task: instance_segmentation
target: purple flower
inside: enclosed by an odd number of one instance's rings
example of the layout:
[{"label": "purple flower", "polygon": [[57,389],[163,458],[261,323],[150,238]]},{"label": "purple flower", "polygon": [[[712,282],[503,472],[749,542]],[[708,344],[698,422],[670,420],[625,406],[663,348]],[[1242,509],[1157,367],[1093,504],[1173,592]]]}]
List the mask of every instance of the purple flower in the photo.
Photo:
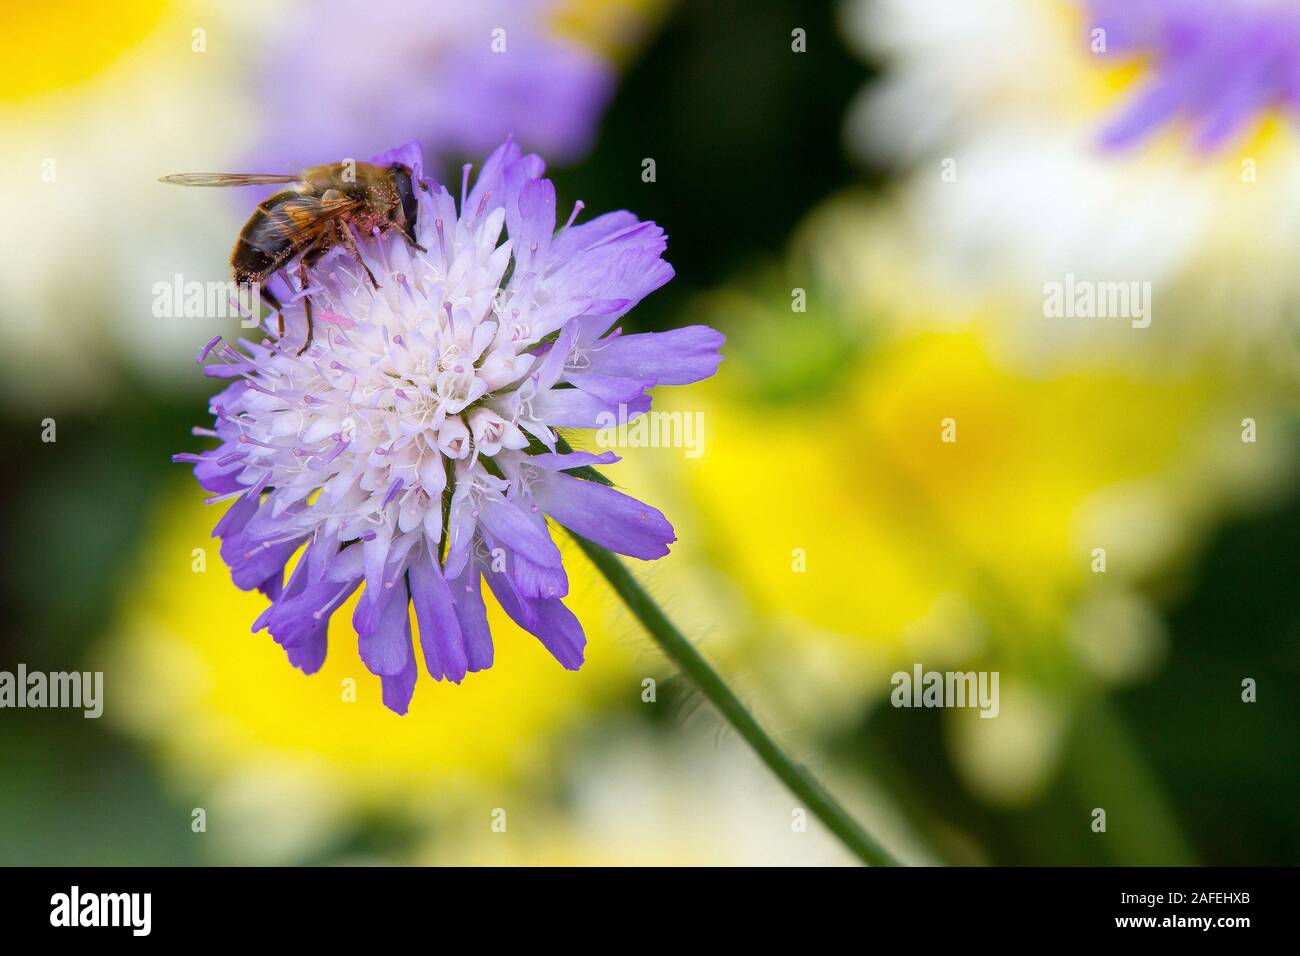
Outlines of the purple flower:
[{"label": "purple flower", "polygon": [[1279,106],[1295,114],[1300,110],[1300,6],[1292,0],[1085,0],[1090,14],[1089,30],[1104,29],[1107,57],[1145,56],[1151,60],[1151,76],[1101,134],[1104,145],[1118,149],[1141,142],[1171,122],[1190,123],[1195,147],[1207,151],[1217,149],[1246,128],[1264,112]]},{"label": "purple flower", "polygon": [[248,161],[260,169],[295,171],[310,165],[373,153],[418,134],[430,164],[456,156],[483,156],[508,136],[556,160],[569,161],[585,155],[614,86],[614,70],[602,57],[549,29],[555,0],[482,0],[412,4],[404,0],[372,0],[360,6],[350,0],[323,0],[311,6],[309,31],[289,22],[278,35],[268,72],[258,83],[267,117],[267,133]]},{"label": "purple flower", "polygon": [[[459,207],[444,186],[418,191],[417,250],[395,232],[361,243],[362,255],[381,285],[375,292],[344,248],[329,251],[311,271],[314,342],[301,356],[290,340],[205,347],[209,375],[233,380],[211,403],[216,448],[200,455],[182,455],[213,499],[233,502],[214,530],[237,587],[261,590],[272,602],[253,626],[268,629],[294,665],[311,674],[324,663],[328,619],[354,591],[365,586],[353,617],[362,661],[381,678],[385,705],[405,713],[419,668],[407,607],[414,604],[423,664],[431,677],[456,682],[494,660],[481,589],[484,579],[505,612],[571,670],[583,663],[583,628],[562,602],[569,584],[547,518],[613,551],[648,560],[666,555],[675,532],[661,512],[593,479],[590,466],[615,462],[616,456],[569,451],[555,429],[595,427],[601,414],[648,410],[652,385],[696,382],[717,370],[723,336],[706,326],[623,336],[615,326],[627,310],[671,278],[662,229],[622,211],[574,225],[581,203],[557,233],[555,192],[541,159],[508,142],[490,155],[470,190],[467,166]],[[279,275],[269,283],[285,306],[287,328],[304,328],[301,296]],[[376,158],[376,163],[405,162],[422,178],[419,147],[411,144]],[[285,563],[306,546],[286,581]]]}]

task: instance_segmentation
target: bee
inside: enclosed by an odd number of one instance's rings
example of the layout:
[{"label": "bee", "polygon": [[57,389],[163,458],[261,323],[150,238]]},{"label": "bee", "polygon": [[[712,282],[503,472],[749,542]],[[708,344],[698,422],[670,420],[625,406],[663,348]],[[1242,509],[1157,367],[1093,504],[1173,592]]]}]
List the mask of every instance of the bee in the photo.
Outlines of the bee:
[{"label": "bee", "polygon": [[[230,261],[236,283],[264,283],[269,276],[288,265],[297,256],[300,293],[307,291],[307,270],[337,244],[346,248],[364,271],[375,291],[380,287],[358,250],[352,229],[368,236],[397,229],[416,250],[427,251],[417,242],[415,230],[418,207],[412,169],[398,162],[387,166],[352,161],[311,167],[296,175],[229,173],[168,175],[159,182],[190,186],[222,187],[292,183],[260,203],[240,231]],[[307,334],[299,355],[312,343],[312,307],[309,295],[303,295]],[[277,312],[279,337],[284,335],[282,304],[267,288],[260,293]]]}]

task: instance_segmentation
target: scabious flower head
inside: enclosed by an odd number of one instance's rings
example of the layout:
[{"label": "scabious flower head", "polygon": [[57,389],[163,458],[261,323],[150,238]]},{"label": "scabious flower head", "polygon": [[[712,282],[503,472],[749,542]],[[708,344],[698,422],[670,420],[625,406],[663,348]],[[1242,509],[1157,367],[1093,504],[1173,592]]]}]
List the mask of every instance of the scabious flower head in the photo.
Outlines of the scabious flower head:
[{"label": "scabious flower head", "polygon": [[[705,326],[623,336],[615,325],[632,306],[672,277],[661,228],[620,211],[574,225],[581,203],[557,233],[555,192],[540,159],[507,142],[488,157],[471,190],[467,166],[458,204],[446,188],[424,181],[419,148],[414,143],[375,158],[376,163],[405,162],[420,181],[416,250],[395,232],[362,242],[361,254],[380,283],[376,292],[346,250],[334,248],[311,271],[314,342],[299,356],[296,342],[271,339],[203,349],[210,376],[235,379],[210,405],[218,447],[199,455],[182,455],[213,499],[233,501],[214,531],[238,587],[263,591],[272,601],[253,629],[267,628],[295,665],[310,674],[324,663],[327,619],[364,584],[353,618],[363,662],[382,679],[384,702],[401,714],[409,705],[418,673],[407,605],[414,607],[424,665],[433,678],[456,681],[493,663],[481,587],[484,578],[504,611],[569,669],[580,667],[586,637],[562,601],[569,584],[546,518],[619,553],[645,559],[663,557],[676,536],[662,513],[598,481],[591,467],[618,459],[569,450],[557,429],[586,428],[649,410],[651,386],[694,382],[715,372],[723,337]],[[285,305],[287,327],[303,327],[303,295],[278,276],[270,284]],[[285,564],[304,547],[286,581]]]},{"label": "scabious flower head", "polygon": [[1143,56],[1150,60],[1150,76],[1104,130],[1103,142],[1119,148],[1142,141],[1172,121],[1185,121],[1191,125],[1194,145],[1208,151],[1226,144],[1234,135],[1244,132],[1265,110],[1282,108],[1294,116],[1300,111],[1300,7],[1291,0],[1087,0],[1091,30],[1101,30],[1105,40],[1104,56],[1120,59]]}]

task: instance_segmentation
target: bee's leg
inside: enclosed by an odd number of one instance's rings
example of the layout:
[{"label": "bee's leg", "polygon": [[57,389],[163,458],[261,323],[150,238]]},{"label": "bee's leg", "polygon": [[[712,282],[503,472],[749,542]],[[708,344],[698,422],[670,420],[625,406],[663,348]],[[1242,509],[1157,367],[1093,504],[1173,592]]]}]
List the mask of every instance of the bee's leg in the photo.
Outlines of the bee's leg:
[{"label": "bee's leg", "polygon": [[350,253],[354,259],[362,268],[368,277],[373,289],[377,291],[380,287],[370,269],[361,256],[350,228],[345,222],[337,221],[336,228],[340,240]]},{"label": "bee's leg", "polygon": [[403,234],[410,246],[420,253],[427,253],[428,249],[416,241],[416,239],[413,231],[403,231]]},{"label": "bee's leg", "polygon": [[[303,354],[311,344],[313,339],[313,316],[311,299],[309,295],[303,295],[304,312],[306,324],[306,336],[302,347],[297,351],[297,355]],[[298,274],[300,282],[300,291],[305,291],[308,287],[306,254],[299,261]]]}]

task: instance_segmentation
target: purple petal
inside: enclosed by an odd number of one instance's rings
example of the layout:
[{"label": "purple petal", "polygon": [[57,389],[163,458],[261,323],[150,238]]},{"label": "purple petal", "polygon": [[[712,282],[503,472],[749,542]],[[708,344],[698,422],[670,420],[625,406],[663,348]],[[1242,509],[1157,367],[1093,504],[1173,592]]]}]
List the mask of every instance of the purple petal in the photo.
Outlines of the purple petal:
[{"label": "purple petal", "polygon": [[[399,715],[406,715],[418,677],[418,667],[408,647],[408,663],[397,675],[381,675],[382,699],[385,706]],[[409,627],[406,635],[409,643]]]},{"label": "purple petal", "polygon": [[501,544],[533,563],[547,568],[560,569],[562,565],[560,553],[544,527],[532,521],[528,515],[512,502],[498,496],[484,495],[478,518],[484,528]]},{"label": "purple petal", "polygon": [[444,571],[447,579],[458,577],[469,563],[477,525],[477,519],[474,506],[466,495],[454,499],[451,507],[447,531],[447,552],[444,565]]},{"label": "purple petal", "polygon": [[519,265],[525,272],[531,272],[547,261],[551,240],[555,230],[556,212],[556,196],[554,184],[548,179],[533,179],[525,182],[520,190],[516,201],[507,207],[507,231],[514,244],[514,254]]},{"label": "purple petal", "polygon": [[397,163],[403,164],[411,169],[416,180],[423,178],[423,159],[422,152],[419,142],[412,141],[385,151],[371,158],[370,162],[376,165],[387,166]]},{"label": "purple petal", "polygon": [[417,617],[420,641],[428,673],[435,679],[439,680],[445,677],[458,684],[466,674],[468,662],[459,624],[448,586],[434,562],[426,556],[412,563],[408,570],[411,588],[411,595]]},{"label": "purple petal", "polygon": [[1108,42],[1107,57],[1143,56],[1151,78],[1101,132],[1104,147],[1123,147],[1147,140],[1165,126],[1183,120],[1194,132],[1192,145],[1203,152],[1222,147],[1273,108],[1291,101],[1298,81],[1295,64],[1300,54],[1300,12],[1293,3],[1225,2],[1221,0],[1088,0],[1089,29],[1104,29]]},{"label": "purple petal", "polygon": [[271,578],[282,574],[285,564],[305,538],[300,538],[279,544],[263,545],[252,540],[246,535],[240,534],[223,541],[220,550],[221,556],[230,568],[232,580],[241,590],[251,590],[261,587]]},{"label": "purple petal", "polygon": [[319,626],[326,624],[334,613],[360,584],[359,578],[341,587],[337,582],[323,581],[306,588],[299,594],[280,597],[259,620],[258,624],[264,623],[277,643],[289,649],[306,641]]},{"label": "purple petal", "polygon": [[243,470],[245,466],[242,461],[236,461],[224,466],[217,463],[227,455],[239,451],[236,447],[227,442],[195,464],[194,474],[203,489],[214,494],[227,494],[248,487],[238,480],[238,476]]},{"label": "purple petal", "polygon": [[666,248],[666,237],[656,224],[646,222],[606,239],[569,260],[546,278],[547,287],[557,296],[564,297],[585,294],[597,299],[624,299],[628,303],[622,310],[611,315],[605,328],[648,294],[663,285],[673,277],[673,268],[661,258]]},{"label": "purple petal", "polygon": [[550,471],[560,471],[585,466],[605,465],[617,463],[620,459],[614,452],[605,452],[600,455],[579,451],[564,454],[550,453],[532,455],[527,458],[528,463]]},{"label": "purple petal", "polygon": [[323,666],[327,651],[327,621],[321,620],[302,641],[293,646],[286,646],[285,650],[291,665],[299,669],[306,675],[314,674]]},{"label": "purple petal", "polygon": [[518,595],[503,575],[488,577],[490,587],[502,608],[518,625],[536,636],[543,645],[567,670],[578,670],[584,661],[585,635],[578,620],[558,598],[530,599]]},{"label": "purple petal", "polygon": [[720,349],[726,337],[710,327],[699,325],[663,332],[626,335],[603,340],[591,352],[591,373],[604,376],[652,380],[661,385],[685,385],[707,378],[714,374],[721,360]]},{"label": "purple petal", "polygon": [[[562,597],[568,593],[568,580],[562,565],[541,565],[502,545],[489,535],[485,535],[485,540],[491,551],[489,565],[482,572],[490,579],[495,575],[504,574],[510,578],[515,588],[523,597],[536,598]],[[545,520],[539,515],[538,523],[545,534]],[[503,557],[502,567],[498,567],[497,557]]]},{"label": "purple petal", "polygon": [[459,577],[446,580],[461,633],[470,673],[490,668],[493,661],[493,646],[480,587],[480,572],[477,563],[469,562]]},{"label": "purple petal", "polygon": [[609,237],[624,231],[638,223],[637,217],[629,211],[624,210],[604,214],[584,224],[571,226],[554,239],[551,250],[551,262],[557,266],[599,243]]},{"label": "purple petal", "polygon": [[610,406],[629,405],[638,401],[656,382],[652,379],[638,379],[583,372],[571,372],[566,375],[566,381]]},{"label": "purple petal", "polygon": [[612,551],[647,560],[658,558],[669,553],[668,544],[676,540],[672,527],[661,512],[606,485],[573,477],[562,473],[548,473],[544,480],[536,483],[533,489],[537,504],[561,525]]},{"label": "purple petal", "polygon": [[381,596],[372,596],[370,587],[358,605],[354,617],[360,656],[371,673],[379,675],[394,675],[402,673],[412,659],[407,587],[403,576],[390,588],[383,588]]},{"label": "purple petal", "polygon": [[[538,157],[524,157],[517,143],[509,140],[492,152],[485,161],[466,200],[464,208],[460,210],[461,216],[470,220],[475,219],[481,206],[485,216],[497,207],[505,205],[508,198],[508,185],[522,169],[519,164],[526,163],[529,171],[534,173],[534,178],[541,176],[544,165]],[[518,185],[522,187],[522,178],[518,178]]]},{"label": "purple petal", "polygon": [[531,404],[534,412],[551,426],[562,428],[606,428],[617,420],[630,420],[650,410],[652,399],[647,393],[622,407],[608,403],[585,391],[575,388],[563,389],[552,389],[534,398]]},{"label": "purple petal", "polygon": [[552,388],[562,375],[565,365],[578,338],[579,322],[574,318],[564,325],[552,347],[547,351],[532,376],[539,391],[544,392]]}]

